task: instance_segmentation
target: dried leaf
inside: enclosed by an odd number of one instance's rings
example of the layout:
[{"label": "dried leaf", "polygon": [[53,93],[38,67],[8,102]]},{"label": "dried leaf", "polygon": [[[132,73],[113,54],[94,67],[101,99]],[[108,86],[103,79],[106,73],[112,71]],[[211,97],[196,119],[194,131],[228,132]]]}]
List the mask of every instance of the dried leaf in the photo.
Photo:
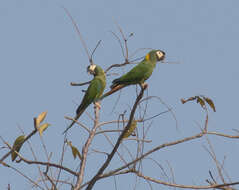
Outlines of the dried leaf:
[{"label": "dried leaf", "polygon": [[134,131],[137,126],[137,121],[133,120],[130,127],[129,128],[124,135],[123,138],[128,138]]},{"label": "dried leaf", "polygon": [[207,103],[213,110],[215,113],[216,111],[215,106],[213,102],[210,98],[206,97],[204,97],[204,99]]},{"label": "dried leaf", "polygon": [[41,137],[42,135],[42,133],[51,125],[49,123],[45,123],[43,124],[39,127],[37,128],[40,135]]},{"label": "dried leaf", "polygon": [[47,114],[47,111],[40,113],[36,119],[36,127],[39,127],[40,123],[43,122],[43,121],[45,118]]},{"label": "dried leaf", "polygon": [[200,103],[201,107],[205,109],[205,103],[203,99],[198,96],[197,97],[197,103]]},{"label": "dried leaf", "polygon": [[82,158],[81,155],[77,148],[76,147],[72,145],[71,141],[68,141],[67,144],[71,147],[73,158],[74,156],[74,160],[75,159],[77,155],[81,161]]},{"label": "dried leaf", "polygon": [[197,97],[198,96],[193,96],[195,97],[191,97],[187,99],[186,100],[182,98],[181,100],[182,104],[186,103],[186,102],[195,100]]},{"label": "dried leaf", "polygon": [[14,150],[11,154],[12,161],[14,161],[16,159],[17,155],[17,153],[15,151],[19,152],[22,146],[25,139],[25,137],[26,136],[22,135],[18,137],[17,138],[14,143],[12,149]]},{"label": "dried leaf", "polygon": [[182,98],[181,101],[182,104],[186,103],[187,101]]}]

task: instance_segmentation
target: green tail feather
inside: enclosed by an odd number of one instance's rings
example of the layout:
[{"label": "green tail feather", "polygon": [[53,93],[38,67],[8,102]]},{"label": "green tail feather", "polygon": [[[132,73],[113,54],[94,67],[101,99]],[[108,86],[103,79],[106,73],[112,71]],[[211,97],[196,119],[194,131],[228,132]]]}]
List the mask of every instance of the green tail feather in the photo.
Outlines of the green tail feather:
[{"label": "green tail feather", "polygon": [[87,108],[82,109],[75,117],[73,122],[72,120],[72,123],[67,127],[63,133],[64,134],[73,126],[82,114],[85,110]]}]

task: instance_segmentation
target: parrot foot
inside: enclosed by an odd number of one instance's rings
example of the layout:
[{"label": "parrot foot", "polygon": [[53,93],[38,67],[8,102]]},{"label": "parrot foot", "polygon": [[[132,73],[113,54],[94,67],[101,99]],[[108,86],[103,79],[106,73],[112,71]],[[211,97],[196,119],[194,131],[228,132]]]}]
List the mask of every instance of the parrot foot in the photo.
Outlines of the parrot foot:
[{"label": "parrot foot", "polygon": [[101,109],[101,107],[100,102],[96,102],[94,103],[95,107],[98,107],[96,108]]},{"label": "parrot foot", "polygon": [[148,86],[148,84],[146,83],[141,83],[140,86],[142,89],[146,89]]}]

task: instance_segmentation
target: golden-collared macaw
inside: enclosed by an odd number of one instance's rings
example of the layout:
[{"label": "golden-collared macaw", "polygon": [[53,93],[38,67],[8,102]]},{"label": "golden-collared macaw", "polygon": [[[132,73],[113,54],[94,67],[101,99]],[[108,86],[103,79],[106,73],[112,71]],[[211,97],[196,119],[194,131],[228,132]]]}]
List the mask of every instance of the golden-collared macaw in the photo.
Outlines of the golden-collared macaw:
[{"label": "golden-collared macaw", "polygon": [[72,121],[72,122],[63,133],[67,132],[75,123],[86,109],[91,103],[96,103],[96,102],[101,96],[102,95],[106,85],[106,79],[104,70],[99,66],[94,64],[87,67],[88,74],[89,73],[95,76],[94,77],[91,81],[86,91],[81,103],[77,109],[76,112],[76,116],[74,117],[74,121]]},{"label": "golden-collared macaw", "polygon": [[142,88],[144,84],[144,83],[151,75],[156,65],[156,62],[161,61],[165,58],[165,53],[161,50],[152,50],[148,53],[147,53],[144,59],[127,73],[116,79],[112,81],[111,90],[103,95],[101,96],[100,100],[127,86],[132,85],[139,84]]}]

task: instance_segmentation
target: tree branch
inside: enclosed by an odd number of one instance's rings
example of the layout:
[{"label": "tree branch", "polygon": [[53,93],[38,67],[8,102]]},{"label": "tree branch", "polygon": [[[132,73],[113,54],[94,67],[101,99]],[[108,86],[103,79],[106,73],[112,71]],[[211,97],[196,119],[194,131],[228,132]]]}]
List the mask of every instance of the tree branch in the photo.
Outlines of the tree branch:
[{"label": "tree branch", "polygon": [[147,85],[145,85],[144,88],[141,88],[141,92],[140,93],[136,99],[135,103],[134,104],[133,108],[130,115],[129,122],[128,121],[127,125],[124,130],[119,137],[112,151],[109,155],[107,159],[100,169],[99,169],[97,173],[92,179],[86,189],[87,190],[91,190],[96,182],[100,177],[100,176],[107,167],[112,159],[114,155],[119,147],[120,144],[122,140],[124,135],[127,131],[131,125],[133,120],[136,109],[139,102],[142,98],[144,93],[144,91],[147,87]]},{"label": "tree branch", "polygon": [[141,173],[137,171],[133,172],[138,176],[155,183],[164,185],[172,187],[182,188],[195,189],[208,189],[219,188],[226,187],[234,185],[238,185],[239,183],[239,182],[230,183],[218,184],[211,185],[205,186],[188,185],[184,185],[180,184],[171,183],[163,181],[147,176],[146,176]]},{"label": "tree branch", "polygon": [[97,127],[98,127],[99,117],[99,105],[98,107],[95,103],[95,115],[94,126],[90,133],[88,138],[82,150],[82,160],[80,164],[80,170],[78,174],[76,185],[75,184],[74,190],[79,190],[81,185],[83,181],[84,173],[85,169],[86,161],[87,156],[89,147],[95,135]]},{"label": "tree branch", "polygon": [[90,84],[91,81],[86,81],[88,82],[81,83],[77,83],[71,82],[70,85],[73,86],[83,86],[89,84]]},{"label": "tree branch", "polygon": [[21,160],[28,164],[44,165],[45,166],[49,167],[53,167],[61,169],[68,172],[69,173],[75,176],[77,176],[77,173],[71,170],[70,169],[58,164],[48,162],[34,161],[28,160],[21,155],[17,152],[16,152],[18,156],[19,156]]}]

